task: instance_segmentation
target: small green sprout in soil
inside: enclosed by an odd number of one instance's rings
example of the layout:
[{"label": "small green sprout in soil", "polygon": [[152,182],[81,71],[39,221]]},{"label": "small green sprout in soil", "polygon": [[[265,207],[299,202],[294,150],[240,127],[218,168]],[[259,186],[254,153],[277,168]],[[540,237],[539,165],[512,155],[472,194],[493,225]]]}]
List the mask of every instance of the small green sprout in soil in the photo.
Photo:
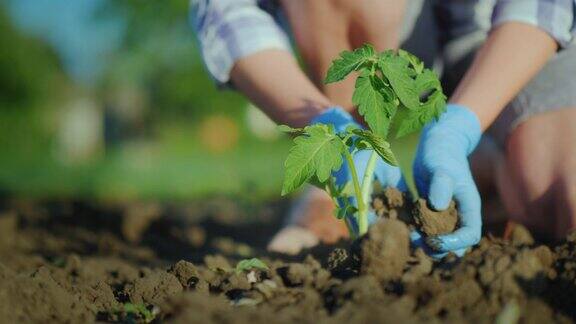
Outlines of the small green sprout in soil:
[{"label": "small green sprout in soil", "polygon": [[253,269],[257,269],[260,270],[265,271],[269,270],[269,268],[264,262],[257,258],[254,258],[250,259],[245,259],[238,262],[235,269],[236,272],[239,273]]},{"label": "small green sprout in soil", "polygon": [[[399,138],[417,131],[433,119],[438,119],[445,110],[446,99],[437,76],[432,70],[425,68],[422,62],[415,56],[403,50],[389,50],[379,53],[368,43],[353,51],[345,51],[333,62],[328,71],[325,83],[334,83],[342,80],[352,73],[357,72],[355,87],[352,100],[367,124],[367,129],[351,127],[338,134],[331,125],[317,124],[297,129],[282,125],[279,129],[295,136],[294,143],[285,162],[285,176],[281,195],[289,194],[308,182],[323,188],[333,197],[337,208],[337,217],[346,221],[353,238],[367,233],[368,223],[369,202],[375,165],[378,155],[387,163],[396,167],[398,163],[388,141],[390,136]],[[353,154],[360,150],[373,150],[363,179],[359,179],[353,160]],[[351,173],[351,182],[338,187],[331,173],[340,169],[345,161]],[[347,214],[355,217],[357,226],[352,226],[348,219]],[[356,197],[357,207],[349,202],[351,197]]]},{"label": "small green sprout in soil", "polygon": [[141,303],[127,303],[122,305],[122,307],[115,312],[120,315],[124,322],[133,323],[142,322],[149,323],[153,321],[156,317],[154,313],[145,305]]}]

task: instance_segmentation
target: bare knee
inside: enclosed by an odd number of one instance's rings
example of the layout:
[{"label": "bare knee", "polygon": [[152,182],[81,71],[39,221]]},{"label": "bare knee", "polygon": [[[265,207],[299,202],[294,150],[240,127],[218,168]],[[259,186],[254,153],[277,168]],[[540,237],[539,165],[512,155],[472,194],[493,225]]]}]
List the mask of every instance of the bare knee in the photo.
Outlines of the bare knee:
[{"label": "bare knee", "polygon": [[566,175],[559,180],[557,186],[557,193],[555,201],[555,214],[557,214],[557,218],[555,234],[556,238],[562,238],[569,232],[576,228],[576,176],[569,174],[571,175]]},{"label": "bare knee", "polygon": [[546,153],[547,149],[547,144],[540,139],[537,129],[531,123],[527,122],[517,127],[511,134],[507,142],[504,162],[506,166],[504,176],[508,178],[506,181],[509,187],[505,189],[514,191],[517,198],[515,214],[527,214],[533,206],[535,202],[542,199],[546,194],[553,180],[552,168],[549,157]]},{"label": "bare knee", "polygon": [[573,174],[576,169],[576,148],[573,144],[576,140],[576,127],[574,123],[576,116],[576,109],[570,109],[542,114],[533,117],[516,128],[510,135],[506,146],[505,171],[501,178],[507,178],[504,182],[508,184],[505,189],[500,185],[500,189],[505,200],[506,191],[513,191],[508,195],[515,198],[504,202],[508,208],[512,218],[526,225],[536,232],[540,233],[549,238],[559,238],[563,236],[571,229],[575,227],[576,219],[576,178]]}]

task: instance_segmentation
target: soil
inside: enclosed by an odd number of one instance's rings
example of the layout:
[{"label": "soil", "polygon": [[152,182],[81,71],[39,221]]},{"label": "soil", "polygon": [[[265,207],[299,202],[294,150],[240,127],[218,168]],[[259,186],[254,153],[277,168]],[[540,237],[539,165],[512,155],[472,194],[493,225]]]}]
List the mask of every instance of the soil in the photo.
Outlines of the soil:
[{"label": "soil", "polygon": [[[362,239],[314,248],[294,257],[267,253],[264,249],[267,240],[281,225],[286,202],[279,202],[258,206],[223,198],[185,205],[148,203],[35,202],[6,199],[0,203],[0,323],[152,322],[173,323],[278,323],[299,321],[305,323],[380,322],[482,322],[522,323],[553,322],[570,323],[576,321],[576,232],[554,245],[541,245],[522,226],[517,226],[507,240],[488,232],[480,244],[462,258],[449,255],[441,260],[431,260],[421,249],[411,250],[409,244],[409,227],[417,225],[411,216],[417,205],[412,205],[397,192],[387,190],[373,201],[376,211],[382,217]],[[238,260],[257,257],[267,264],[268,269],[234,270]]]},{"label": "soil", "polygon": [[413,213],[414,222],[419,230],[427,236],[431,236],[450,233],[456,229],[458,224],[458,215],[455,202],[451,203],[448,209],[441,211],[436,211],[429,208],[425,199],[420,198],[416,201]]},{"label": "soil", "polygon": [[440,211],[435,211],[429,207],[426,200],[421,198],[414,202],[403,193],[395,189],[387,188],[378,196],[373,200],[373,207],[376,211],[379,217],[393,219],[400,219],[405,223],[418,230],[426,236],[434,236],[453,232],[458,226],[458,215],[456,205],[453,201],[446,210]]}]

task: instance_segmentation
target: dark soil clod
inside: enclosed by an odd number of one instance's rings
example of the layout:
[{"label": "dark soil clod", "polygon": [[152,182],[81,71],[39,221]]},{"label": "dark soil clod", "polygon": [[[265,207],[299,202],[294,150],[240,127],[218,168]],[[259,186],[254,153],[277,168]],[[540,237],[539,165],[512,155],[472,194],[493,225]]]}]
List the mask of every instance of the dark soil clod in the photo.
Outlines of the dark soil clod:
[{"label": "dark soil clod", "polygon": [[418,199],[413,210],[413,219],[416,226],[425,236],[434,236],[453,232],[457,228],[458,220],[458,215],[454,201],[450,205],[445,211],[434,211],[428,207],[426,200],[422,199]]},{"label": "dark soil clod", "polygon": [[409,231],[407,226],[399,220],[390,219],[388,220],[382,220],[372,225],[369,230],[367,237],[361,242],[361,274],[366,275],[371,275],[382,281],[398,279],[401,275],[410,253],[409,240]]}]

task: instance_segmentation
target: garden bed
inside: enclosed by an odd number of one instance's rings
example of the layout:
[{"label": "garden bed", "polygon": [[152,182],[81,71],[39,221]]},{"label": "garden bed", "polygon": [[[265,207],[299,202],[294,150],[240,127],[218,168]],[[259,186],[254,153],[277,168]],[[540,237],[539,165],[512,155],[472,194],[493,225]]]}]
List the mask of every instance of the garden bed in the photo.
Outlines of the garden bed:
[{"label": "garden bed", "polygon": [[[87,322],[160,322],[193,323],[364,322],[492,322],[497,319],[503,323],[528,322],[573,322],[576,318],[576,232],[554,246],[540,245],[521,227],[516,227],[508,240],[487,235],[476,248],[461,259],[449,255],[441,261],[433,261],[420,250],[409,249],[408,227],[403,221],[410,221],[410,207],[398,193],[387,192],[374,200],[375,209],[384,220],[371,227],[367,236],[355,242],[341,242],[334,246],[320,246],[294,257],[265,253],[266,240],[279,228],[286,203],[272,203],[257,207],[239,204],[227,198],[186,206],[149,203],[98,204],[75,202],[34,202],[14,200],[4,201],[0,217],[0,321],[9,323],[42,322],[70,323]],[[262,259],[269,269],[236,269],[237,261],[255,257]]]}]

